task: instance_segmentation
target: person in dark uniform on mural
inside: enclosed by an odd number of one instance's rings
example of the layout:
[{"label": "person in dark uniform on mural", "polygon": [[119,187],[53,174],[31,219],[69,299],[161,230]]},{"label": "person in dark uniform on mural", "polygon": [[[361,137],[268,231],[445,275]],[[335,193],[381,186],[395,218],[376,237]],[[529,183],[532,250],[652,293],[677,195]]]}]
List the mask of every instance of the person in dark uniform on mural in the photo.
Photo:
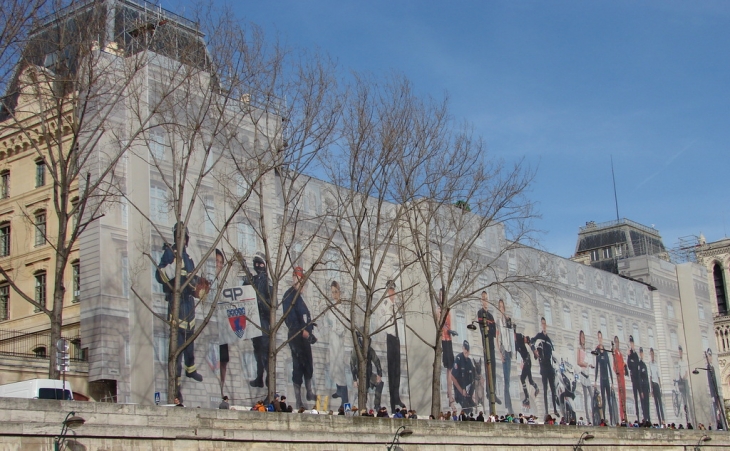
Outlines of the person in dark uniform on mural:
[{"label": "person in dark uniform on mural", "polygon": [[[374,350],[371,343],[368,351],[366,372],[367,384],[367,390],[374,389],[375,394],[374,401],[374,410],[379,410],[381,406],[382,393],[384,385],[382,378],[383,373],[380,360]],[[359,364],[356,352],[353,350],[351,355],[350,364],[350,368],[353,379],[353,386],[357,392],[358,382]],[[363,346],[363,339],[360,332],[356,332],[359,346],[361,350]],[[360,402],[361,408],[366,411],[367,400]],[[372,371],[374,366],[375,372]]]},{"label": "person in dark uniform on mural", "polygon": [[468,341],[464,340],[462,346],[462,352],[456,356],[451,373],[451,379],[450,383],[453,383],[455,400],[467,414],[475,405],[474,398],[476,371],[472,360],[469,356],[470,345]]},{"label": "person in dark uniform on mural", "polygon": [[541,317],[541,332],[531,339],[531,347],[535,356],[539,360],[540,368],[540,373],[542,378],[544,402],[546,414],[549,412],[549,406],[547,398],[547,389],[549,385],[552,397],[553,411],[557,416],[557,401],[555,385],[555,371],[552,363],[554,347],[551,339],[547,333],[547,326],[545,318]]},{"label": "person in dark uniform on mural", "polygon": [[[487,345],[489,348],[491,359],[490,363],[491,371],[491,379],[496,386],[496,365],[495,342],[497,334],[496,323],[492,314],[489,310],[489,299],[487,291],[482,291],[481,298],[482,307],[478,312],[478,321],[482,338],[485,333],[485,323],[487,330]],[[486,383],[486,399],[491,400],[490,394],[488,391],[490,384]],[[501,404],[501,400],[496,396],[496,389],[494,395],[496,404]],[[486,358],[486,351],[485,353],[485,360]]]},{"label": "person in dark uniform on mural", "polygon": [[[189,235],[187,229],[179,221],[173,228],[173,245],[165,244],[163,253],[155,273],[155,278],[162,286],[168,306],[168,319],[173,322],[173,298],[176,279],[176,257],[179,239],[183,239],[180,274],[177,286],[184,287],[180,293],[179,306],[177,318],[177,346],[181,346],[195,333],[195,304],[194,291],[199,279],[196,275],[189,281],[189,275],[194,271],[195,265],[188,253]],[[194,342],[190,342],[178,356],[176,367],[178,390],[178,397],[182,397],[179,389],[183,358],[185,365],[185,376],[202,383],[203,377],[197,371],[195,363]]]},{"label": "person in dark uniform on mural", "polygon": [[640,409],[639,405],[640,401],[639,387],[640,387],[639,373],[638,369],[639,365],[639,357],[635,350],[634,338],[631,334],[629,337],[629,345],[630,347],[627,360],[627,365],[632,385],[633,395],[634,397],[637,421],[640,421]]},{"label": "person in dark uniform on mural", "polygon": [[[595,350],[596,357],[594,381],[595,386],[600,376],[600,386],[595,387],[599,392],[602,399],[601,406],[601,419],[606,421],[606,411],[607,407],[611,416],[611,410],[610,406],[611,398],[611,388],[613,384],[613,374],[609,354],[604,348],[602,340],[603,338],[602,333],[599,329],[597,333],[598,344]],[[615,425],[615,418],[611,417],[611,423]]]},{"label": "person in dark uniform on mural", "polygon": [[305,383],[307,400],[312,401],[316,400],[316,395],[312,389],[313,361],[311,345],[316,339],[313,334],[313,324],[309,310],[301,295],[304,285],[304,270],[298,266],[294,268],[292,286],[284,294],[282,301],[282,307],[288,331],[289,345],[291,351],[293,368],[292,379],[297,407],[305,407],[301,395],[301,383]]},{"label": "person in dark uniform on mural", "polygon": [[650,394],[650,385],[649,372],[646,364],[643,359],[644,355],[642,346],[639,349],[639,355],[640,359],[638,364],[639,370],[639,394],[641,402],[642,414],[642,421],[650,421],[650,402],[649,398]]},{"label": "person in dark uniform on mural", "polygon": [[261,336],[254,337],[252,341],[257,368],[256,378],[248,382],[251,387],[264,387],[265,383],[268,387],[268,380],[264,379],[264,373],[268,368],[269,339],[270,319],[270,311],[271,305],[270,294],[273,290],[268,277],[265,261],[262,254],[258,253],[253,260],[255,275],[252,276],[246,267],[246,278],[242,285],[252,285],[256,291],[257,303],[261,332]]},{"label": "person in dark uniform on mural", "polygon": [[380,314],[384,329],[386,333],[387,369],[390,400],[391,408],[391,412],[395,412],[395,406],[405,407],[405,404],[401,401],[399,392],[401,375],[401,355],[400,340],[402,320],[402,308],[396,294],[395,281],[389,280],[386,285],[387,298],[381,303]]},{"label": "person in dark uniform on mural", "polygon": [[516,331],[516,325],[513,324],[513,329],[515,333],[515,346],[516,350],[522,358],[523,364],[520,377],[525,398],[522,403],[526,408],[530,408],[530,400],[527,388],[526,381],[528,381],[534,389],[534,393],[535,397],[539,395],[539,390],[538,386],[533,380],[531,372],[531,356],[528,350],[527,344],[530,342],[530,338]]}]

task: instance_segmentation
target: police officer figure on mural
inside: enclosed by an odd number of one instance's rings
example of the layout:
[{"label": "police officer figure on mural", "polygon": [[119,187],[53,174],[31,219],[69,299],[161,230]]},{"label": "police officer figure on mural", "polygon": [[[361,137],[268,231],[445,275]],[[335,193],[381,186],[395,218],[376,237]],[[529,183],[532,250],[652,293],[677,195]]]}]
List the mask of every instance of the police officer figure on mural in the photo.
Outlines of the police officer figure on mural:
[{"label": "police officer figure on mural", "polygon": [[401,372],[401,356],[400,341],[399,320],[401,317],[401,307],[397,299],[395,282],[391,280],[386,282],[387,298],[382,304],[381,313],[386,333],[387,367],[391,411],[394,412],[396,406],[405,407],[405,404],[401,401],[399,392]]},{"label": "police officer figure on mural", "polygon": [[268,367],[269,340],[270,318],[270,307],[271,305],[270,294],[273,289],[270,285],[267,273],[265,261],[261,254],[257,254],[253,260],[255,275],[250,279],[251,275],[247,273],[247,277],[243,285],[252,285],[255,289],[257,298],[257,302],[261,332],[261,336],[253,338],[252,341],[257,368],[257,374],[255,379],[249,382],[250,387],[261,387],[268,386],[268,380],[264,380],[264,373]]},{"label": "police officer figure on mural", "polygon": [[[367,384],[367,390],[374,389],[375,393],[374,404],[374,409],[379,410],[381,406],[382,391],[384,386],[382,379],[382,368],[381,363],[372,346],[370,346],[368,351],[366,372]],[[352,374],[354,386],[357,390],[358,382],[359,362],[355,351],[353,350],[350,361],[350,369]],[[361,350],[363,346],[363,339],[361,333],[357,332],[357,339]],[[365,411],[366,401],[359,401],[364,412]],[[375,373],[373,373],[373,364],[375,367]]]},{"label": "police officer figure on mural", "polygon": [[[495,353],[496,325],[494,318],[489,309],[489,300],[487,291],[482,291],[481,298],[482,307],[478,312],[478,321],[481,333],[483,338],[485,331],[485,323],[487,328],[487,346],[489,346],[491,359],[490,363],[491,371],[491,382],[496,385],[496,367],[495,363],[496,359]],[[494,387],[495,391],[494,397],[496,404],[501,404],[501,400],[496,396],[496,387]],[[490,400],[491,398],[488,392],[490,384],[486,383],[487,388],[486,399]],[[490,375],[484,375],[488,377]]]},{"label": "police officer figure on mural", "polygon": [[642,421],[650,421],[650,402],[649,398],[650,394],[650,385],[649,372],[646,364],[643,359],[644,355],[643,348],[639,347],[639,354],[640,358],[639,365],[639,388],[642,412]]},{"label": "police officer figure on mural", "polygon": [[615,424],[615,419],[611,410],[610,404],[611,400],[611,388],[613,384],[613,373],[611,369],[611,364],[609,356],[609,352],[605,350],[602,340],[604,339],[600,330],[597,333],[598,344],[594,352],[596,356],[594,383],[600,378],[600,385],[596,387],[602,399],[601,406],[601,419],[606,421],[606,411],[607,407],[611,418],[611,423]]},{"label": "police officer figure on mural", "polygon": [[[168,319],[173,322],[173,298],[175,286],[176,260],[176,255],[178,247],[178,239],[183,239],[180,275],[178,282],[179,287],[184,287],[180,293],[179,306],[177,318],[177,346],[182,346],[195,332],[195,307],[194,290],[199,278],[195,276],[186,286],[189,276],[194,270],[195,264],[188,254],[187,249],[189,242],[189,235],[187,229],[179,221],[173,228],[174,241],[172,246],[165,244],[163,253],[155,273],[156,280],[162,284],[168,306]],[[186,376],[202,383],[203,378],[197,371],[195,363],[194,342],[190,342],[177,357],[176,372],[178,383],[182,372],[182,363],[184,358]]]},{"label": "police officer figure on mural", "polygon": [[289,345],[291,351],[293,366],[292,379],[297,407],[305,407],[301,395],[301,385],[303,380],[306,388],[306,397],[308,401],[314,401],[316,396],[312,389],[313,361],[311,345],[317,341],[313,334],[314,325],[311,320],[311,315],[301,295],[304,285],[304,270],[298,266],[294,268],[292,286],[284,294],[282,301],[282,306],[288,331]]},{"label": "police officer figure on mural", "polygon": [[631,334],[629,337],[629,344],[630,348],[627,360],[627,365],[632,385],[633,395],[634,397],[637,421],[640,421],[639,417],[640,413],[640,395],[639,391],[640,387],[639,366],[639,357],[635,350],[634,338]]},{"label": "police officer figure on mural", "polygon": [[474,398],[476,371],[471,358],[469,356],[470,345],[468,341],[464,340],[462,346],[462,352],[456,356],[451,373],[451,381],[448,383],[453,383],[455,400],[459,403],[461,407],[465,412],[469,413],[476,404]]},{"label": "police officer figure on mural", "polygon": [[529,408],[530,406],[530,400],[526,383],[528,380],[530,384],[534,389],[535,398],[539,393],[538,385],[533,381],[531,370],[531,357],[529,353],[527,345],[530,341],[529,337],[517,332],[516,327],[512,326],[515,334],[515,344],[516,350],[522,358],[523,364],[520,376],[520,379],[525,397],[522,403],[524,407]]}]

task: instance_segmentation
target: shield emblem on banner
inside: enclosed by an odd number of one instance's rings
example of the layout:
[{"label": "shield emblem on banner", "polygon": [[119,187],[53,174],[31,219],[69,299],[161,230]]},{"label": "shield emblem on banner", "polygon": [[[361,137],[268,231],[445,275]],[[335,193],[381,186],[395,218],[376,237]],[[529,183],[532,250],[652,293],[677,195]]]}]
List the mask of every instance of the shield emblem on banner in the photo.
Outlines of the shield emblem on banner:
[{"label": "shield emblem on banner", "polygon": [[244,336],[246,329],[246,323],[245,308],[241,307],[234,309],[230,309],[227,311],[228,319],[231,330],[235,333],[238,338],[242,338]]}]

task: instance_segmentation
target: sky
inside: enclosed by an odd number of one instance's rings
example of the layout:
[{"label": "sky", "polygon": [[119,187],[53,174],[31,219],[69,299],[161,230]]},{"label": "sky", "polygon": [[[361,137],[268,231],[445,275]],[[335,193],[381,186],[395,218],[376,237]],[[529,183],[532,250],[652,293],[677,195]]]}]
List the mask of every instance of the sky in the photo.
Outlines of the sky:
[{"label": "sky", "polygon": [[567,258],[574,254],[578,230],[588,221],[604,222],[617,219],[611,165],[613,159],[619,216],[659,229],[666,247],[674,247],[680,238],[703,233],[709,242],[726,237],[730,229],[730,206],[727,193],[727,177],[730,167],[730,1],[519,1],[331,0],[309,1],[278,0],[260,1],[240,0],[230,3],[242,20],[261,26],[267,35],[296,48],[318,49],[336,60],[343,74],[353,70],[375,74],[401,73],[410,79],[420,94],[441,98],[448,96],[454,119],[471,123],[487,144],[491,156],[511,162],[523,158],[537,173],[529,195],[541,215],[534,225],[542,231],[537,237],[544,250]]}]

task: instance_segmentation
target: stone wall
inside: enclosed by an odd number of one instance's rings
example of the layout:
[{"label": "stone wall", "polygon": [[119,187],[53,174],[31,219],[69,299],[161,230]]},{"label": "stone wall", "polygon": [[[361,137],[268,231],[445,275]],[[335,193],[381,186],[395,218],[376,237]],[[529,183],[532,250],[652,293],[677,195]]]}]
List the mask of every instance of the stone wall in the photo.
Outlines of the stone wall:
[{"label": "stone wall", "polygon": [[[229,449],[326,450],[384,450],[402,424],[412,430],[414,434],[402,438],[399,445],[404,451],[419,450],[465,449],[475,446],[488,446],[492,449],[529,450],[567,450],[573,447],[583,432],[594,434],[595,438],[587,442],[583,449],[617,450],[630,447],[636,450],[685,450],[696,445],[704,431],[679,431],[648,429],[602,428],[583,428],[564,426],[523,425],[419,420],[399,420],[302,414],[287,414],[115,404],[15,399],[0,399],[0,420],[5,425],[0,431],[0,450],[43,451],[53,449],[53,437],[60,432],[62,422],[68,412],[73,411],[86,420],[69,442],[71,450],[106,451],[127,450],[152,451],[225,450]],[[730,449],[730,434],[722,432],[707,432],[712,439],[702,445],[707,449]]]}]

